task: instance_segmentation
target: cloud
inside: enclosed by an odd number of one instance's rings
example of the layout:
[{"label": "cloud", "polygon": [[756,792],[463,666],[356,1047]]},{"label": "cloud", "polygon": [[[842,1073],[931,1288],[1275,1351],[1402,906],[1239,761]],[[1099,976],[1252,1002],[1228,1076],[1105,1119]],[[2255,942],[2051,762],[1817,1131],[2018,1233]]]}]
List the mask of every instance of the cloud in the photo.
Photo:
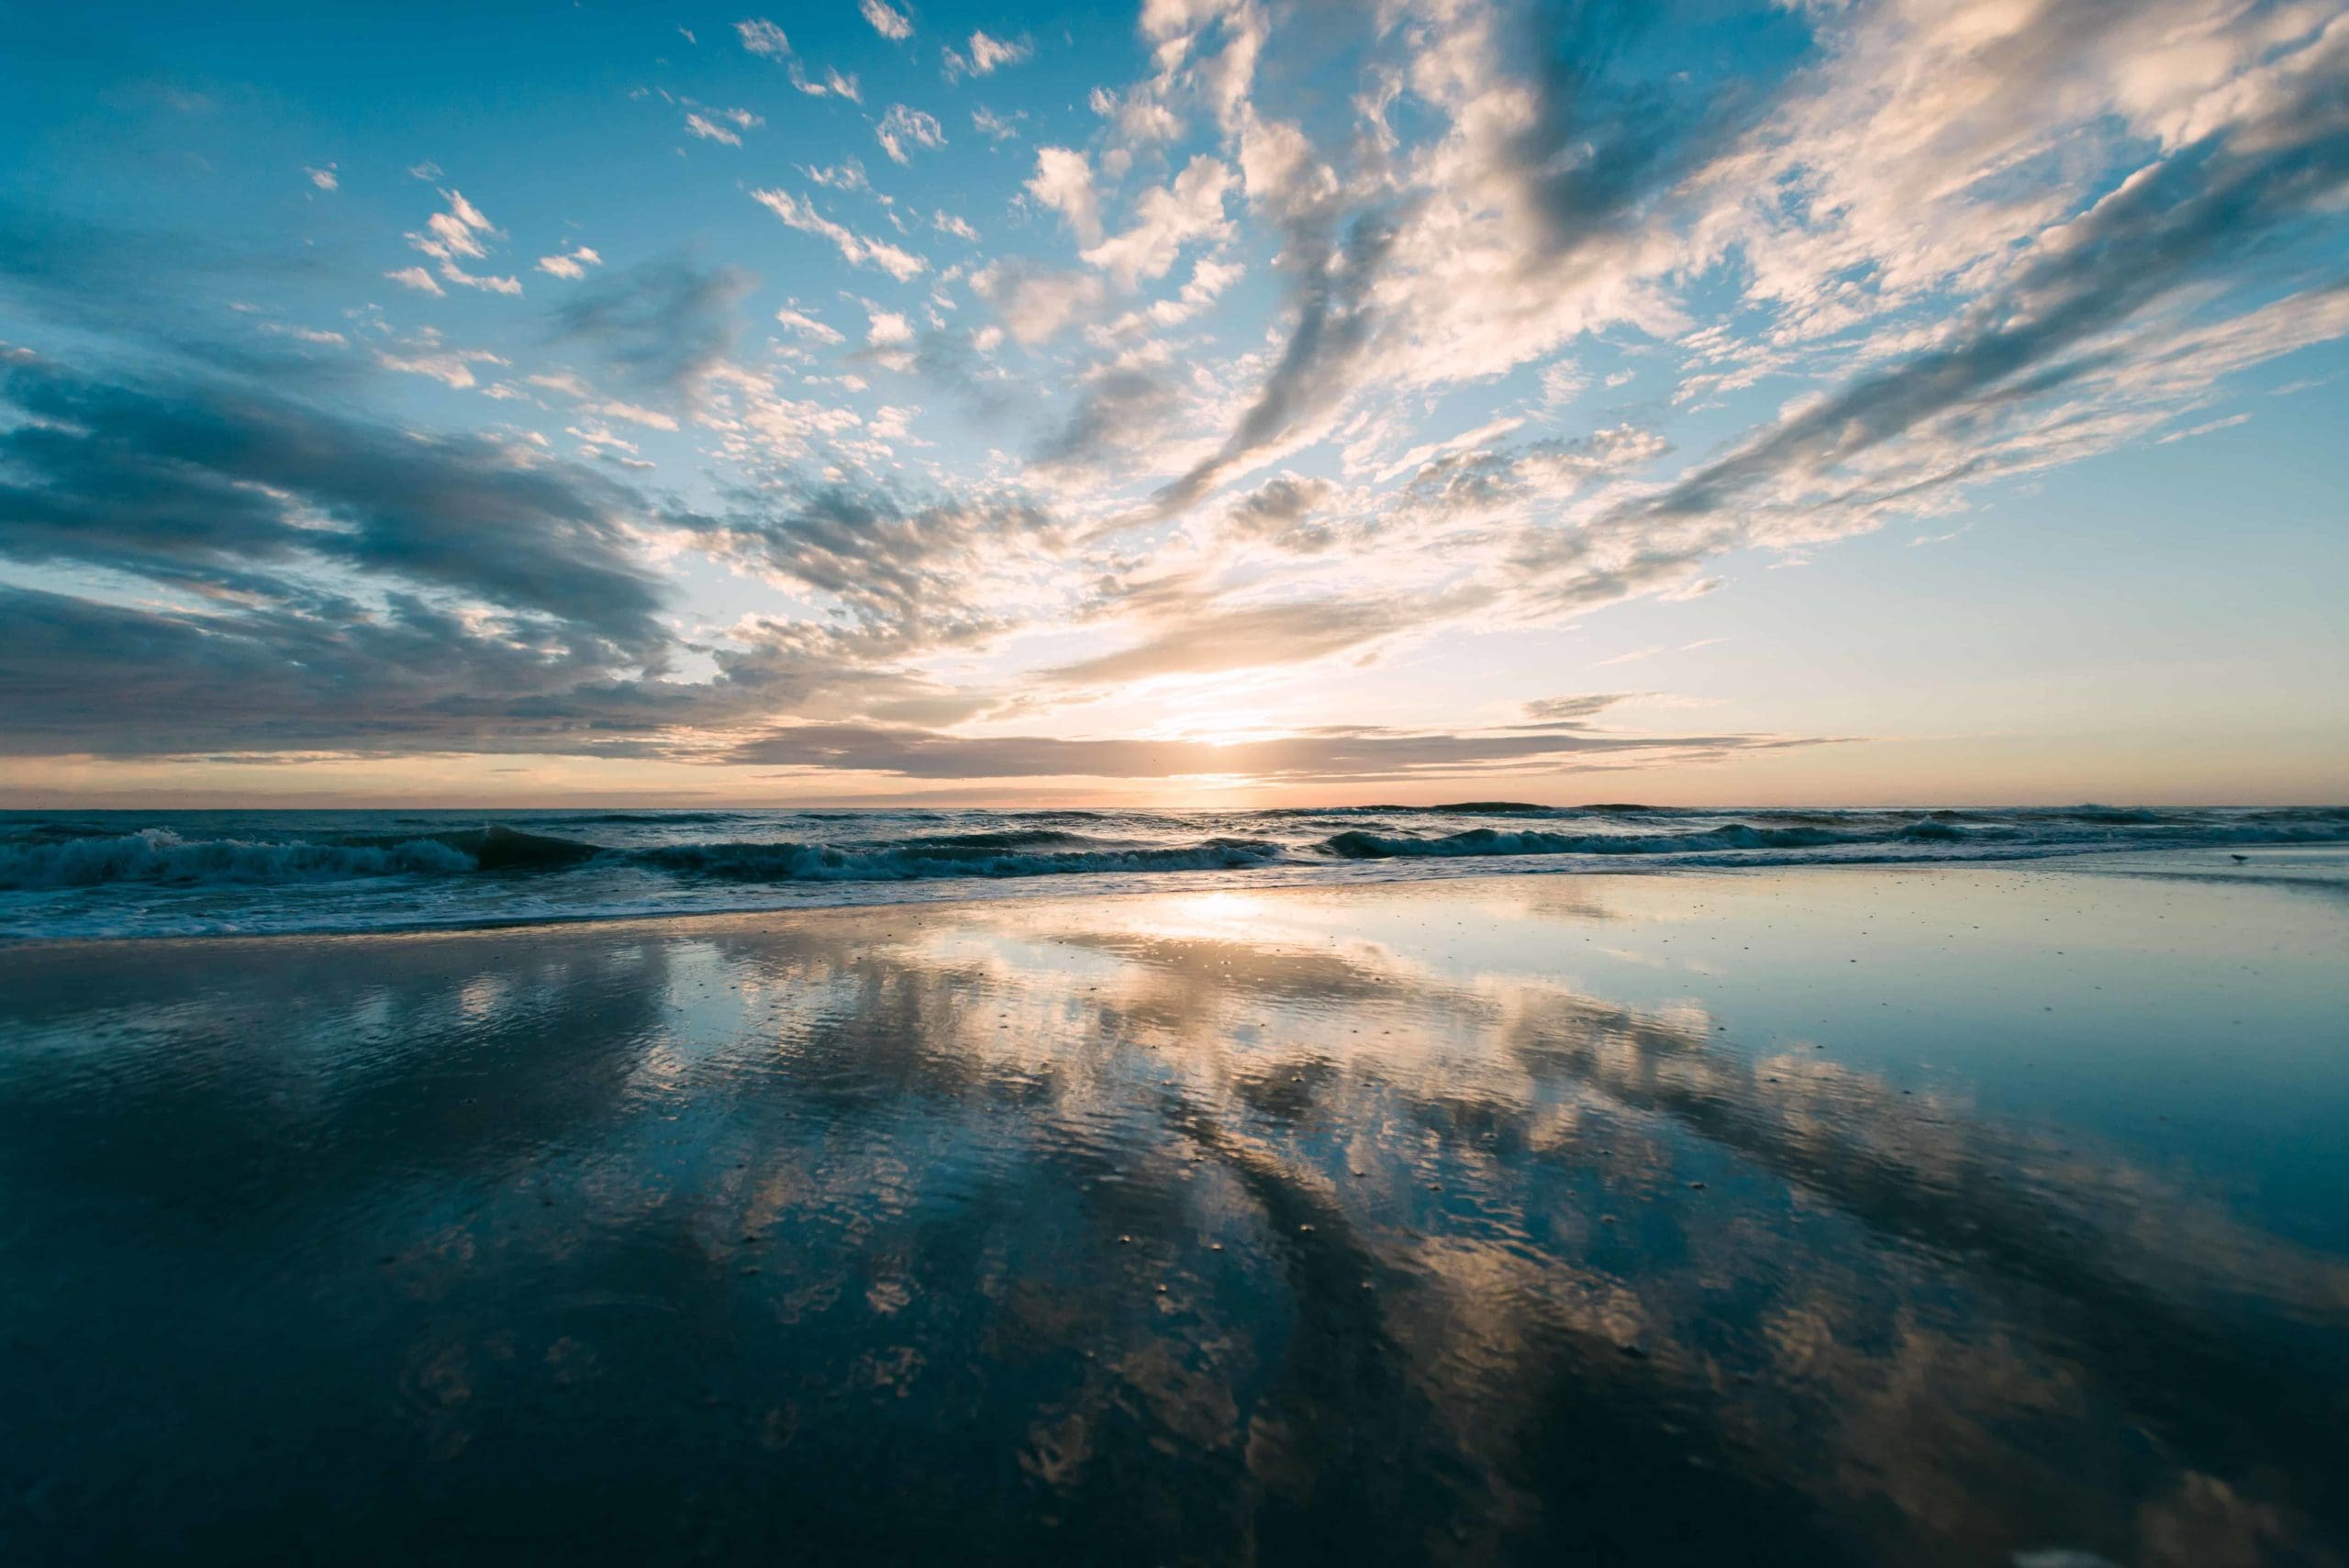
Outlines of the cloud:
[{"label": "cloud", "polygon": [[842,335],[837,330],[792,306],[787,306],[775,311],[774,320],[802,337],[828,344],[838,344],[843,341]]},{"label": "cloud", "polygon": [[991,74],[1000,67],[1024,62],[1033,55],[1033,44],[1024,38],[1007,41],[974,29],[969,39],[967,53],[949,48],[941,51],[946,79],[951,83],[965,76],[983,76]]},{"label": "cloud", "polygon": [[752,54],[780,61],[788,58],[793,51],[785,33],[772,22],[764,19],[737,21],[734,25],[743,48]]},{"label": "cloud", "polygon": [[972,111],[971,119],[974,128],[998,142],[1018,139],[1019,132],[1015,122],[1025,117],[1025,111],[1017,112],[1009,120],[984,106]]},{"label": "cloud", "polygon": [[1168,365],[1145,360],[1112,361],[1087,373],[1077,399],[1061,430],[1041,445],[1035,459],[1041,466],[1079,473],[1107,470],[1113,473],[1131,467],[1177,417],[1182,406],[1179,384]]},{"label": "cloud", "polygon": [[376,361],[384,368],[398,373],[417,374],[438,380],[453,390],[472,389],[477,383],[472,366],[475,363],[507,363],[498,355],[484,350],[429,352],[406,356],[377,351]]},{"label": "cloud", "polygon": [[574,281],[584,277],[586,269],[602,265],[600,253],[582,244],[570,250],[539,258],[536,263],[538,270],[558,277]]},{"label": "cloud", "polygon": [[445,292],[432,275],[420,266],[410,267],[386,272],[384,276],[408,288],[438,296],[445,295]]},{"label": "cloud", "polygon": [[518,464],[508,449],[474,438],[431,438],[328,415],[290,400],[214,383],[99,382],[43,362],[0,367],[5,401],[28,418],[0,435],[0,552],[21,561],[70,560],[180,583],[252,589],[254,569],[307,563],[395,579],[542,617],[625,649],[649,653],[668,640],[655,618],[661,593],[634,551],[627,527],[635,498],[573,468]]},{"label": "cloud", "polygon": [[2134,357],[2112,338],[2136,316],[2242,260],[2275,234],[2349,194],[2349,122],[2340,107],[2339,83],[2349,74],[2349,26],[2339,26],[2288,61],[2237,123],[2223,125],[2140,168],[2082,214],[2050,233],[2004,285],[1976,304],[1928,345],[1797,409],[1720,459],[1701,465],[1619,516],[1617,522],[1681,523],[1719,517],[1766,534],[1784,517],[1817,538],[1870,526],[1880,511],[1978,475],[1986,463],[2006,468],[2034,461],[2034,448],[2004,452],[1987,439],[1991,431],[2052,399],[2128,373]]},{"label": "cloud", "polygon": [[1098,115],[1110,122],[1118,142],[1130,148],[1161,142],[1170,142],[1182,136],[1183,122],[1148,85],[1124,95],[1097,85],[1089,95],[1088,106]]},{"label": "cloud", "polygon": [[1592,480],[1631,470],[1653,460],[1666,450],[1666,443],[1656,433],[1623,426],[1602,429],[1582,439],[1555,438],[1510,448],[1473,448],[1448,453],[1425,462],[1411,475],[1402,494],[1406,506],[1425,513],[1451,516],[1484,513],[1534,501],[1559,501]]},{"label": "cloud", "polygon": [[739,147],[743,143],[740,135],[734,131],[715,124],[698,113],[688,113],[685,118],[685,128],[690,134],[698,138],[718,141],[726,145]]},{"label": "cloud", "polygon": [[794,86],[802,93],[813,96],[838,96],[854,103],[863,103],[860,84],[854,75],[842,73],[836,68],[827,68],[824,79],[820,82],[814,80],[795,63],[790,70],[790,78]]},{"label": "cloud", "polygon": [[778,189],[754,189],[750,195],[791,228],[824,238],[835,245],[844,259],[853,265],[874,265],[901,282],[908,281],[927,270],[926,260],[895,245],[859,235],[818,214],[808,203]]},{"label": "cloud", "polygon": [[1098,244],[1103,235],[1090,163],[1084,151],[1060,147],[1039,148],[1036,171],[1025,185],[1026,192],[1040,204],[1060,213],[1078,238],[1087,245]]},{"label": "cloud", "polygon": [[758,284],[754,275],[731,266],[703,270],[674,260],[646,263],[576,292],[554,312],[561,339],[588,346],[629,385],[694,402],[710,376],[727,360],[740,329],[739,306]]},{"label": "cloud", "polygon": [[330,192],[339,190],[339,180],[335,164],[330,162],[322,167],[306,167],[304,171],[313,186],[319,190]]},{"label": "cloud", "polygon": [[1201,606],[1185,602],[1157,609],[1162,627],[1129,648],[1046,670],[1043,678],[1064,684],[1107,684],[1167,674],[1211,673],[1297,663],[1342,652],[1428,621],[1445,618],[1468,607],[1458,595],[1411,601],[1385,598],[1332,598],[1240,606]]},{"label": "cloud", "polygon": [[[518,295],[523,291],[517,277],[469,273],[459,259],[485,259],[489,253],[487,241],[500,235],[484,215],[459,192],[448,188],[440,192],[448,210],[432,214],[422,231],[410,231],[406,237],[412,248],[437,261],[440,279],[478,290]],[[386,273],[405,283],[406,275]]]},{"label": "cloud", "polygon": [[996,309],[1015,339],[1025,346],[1043,343],[1070,325],[1097,312],[1107,298],[1103,281],[1090,273],[1039,270],[1025,262],[1014,261],[990,265],[971,275],[973,291]]},{"label": "cloud", "polygon": [[1202,154],[1194,157],[1168,188],[1149,190],[1135,205],[1133,224],[1128,229],[1083,251],[1083,260],[1109,272],[1122,288],[1131,289],[1141,281],[1164,276],[1186,244],[1203,239],[1220,239],[1230,234],[1222,206],[1230,183],[1230,172],[1214,158]]},{"label": "cloud", "polygon": [[1153,511],[1163,516],[1188,506],[1231,471],[1283,438],[1304,416],[1334,406],[1347,392],[1349,372],[1367,342],[1375,317],[1372,286],[1395,238],[1394,227],[1383,215],[1370,211],[1354,217],[1339,244],[1310,228],[1295,236],[1292,267],[1304,279],[1293,305],[1295,317],[1281,352],[1221,449],[1158,493]]},{"label": "cloud", "polygon": [[1040,549],[1060,537],[1048,515],[1020,499],[978,497],[906,500],[888,489],[830,482],[793,482],[775,493],[739,495],[732,510],[689,522],[704,547],[735,562],[830,597],[873,645],[901,652],[973,638],[1008,624],[989,597],[987,578],[996,552],[1008,548]]},{"label": "cloud", "polygon": [[1413,732],[1369,727],[1333,727],[1275,739],[1223,744],[1165,739],[1071,739],[1033,735],[967,736],[908,728],[857,724],[809,724],[782,728],[734,748],[729,762],[819,770],[865,772],[927,780],[1064,777],[1141,779],[1239,775],[1269,782],[1437,779],[1503,768],[1560,770],[1628,760],[1654,763],[1711,760],[1740,751],[1779,750],[1826,743],[1819,740],[1758,735],[1589,736],[1544,731]]},{"label": "cloud", "polygon": [[883,37],[894,40],[902,40],[911,36],[914,29],[911,19],[907,15],[887,4],[885,0],[859,0],[859,8],[864,19]]},{"label": "cloud", "polygon": [[935,210],[932,216],[932,224],[935,228],[972,243],[978,243],[981,236],[973,226],[960,217],[949,214],[941,210]]},{"label": "cloud", "polygon": [[2245,412],[2199,423],[2192,427],[2167,433],[2158,439],[2158,444],[2169,444],[2237,427],[2250,421],[2252,416]]},{"label": "cloud", "polygon": [[1327,528],[1307,525],[1305,520],[1321,507],[1336,491],[1336,486],[1325,479],[1284,473],[1267,481],[1237,501],[1225,515],[1225,536],[1237,540],[1263,540],[1295,553],[1308,553],[1329,548],[1334,539]]},{"label": "cloud", "polygon": [[318,346],[348,347],[349,339],[344,333],[274,323],[261,323],[257,329],[268,335],[287,338]]},{"label": "cloud", "polygon": [[935,117],[899,103],[891,106],[876,128],[876,138],[887,156],[900,165],[910,163],[907,144],[935,150],[946,145],[942,128]]},{"label": "cloud", "polygon": [[1609,709],[1636,697],[1640,694],[1626,693],[1580,694],[1530,700],[1520,706],[1529,721],[1547,725],[1575,726]]}]

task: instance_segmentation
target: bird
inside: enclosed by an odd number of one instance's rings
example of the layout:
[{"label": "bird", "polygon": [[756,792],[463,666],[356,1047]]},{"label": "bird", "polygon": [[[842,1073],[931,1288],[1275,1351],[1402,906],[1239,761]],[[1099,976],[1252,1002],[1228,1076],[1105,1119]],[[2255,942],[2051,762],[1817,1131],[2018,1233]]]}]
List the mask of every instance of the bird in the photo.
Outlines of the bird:
[{"label": "bird", "polygon": [[2243,863],[2247,862],[2247,855],[2238,853],[2234,853],[2230,856],[2236,863]]}]

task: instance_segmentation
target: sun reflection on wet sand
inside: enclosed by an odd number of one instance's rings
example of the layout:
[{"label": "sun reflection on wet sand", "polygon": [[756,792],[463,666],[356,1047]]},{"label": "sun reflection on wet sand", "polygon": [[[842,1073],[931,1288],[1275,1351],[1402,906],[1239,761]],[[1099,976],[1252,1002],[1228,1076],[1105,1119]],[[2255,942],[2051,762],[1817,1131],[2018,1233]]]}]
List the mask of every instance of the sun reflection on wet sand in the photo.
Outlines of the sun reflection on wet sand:
[{"label": "sun reflection on wet sand", "polygon": [[[2312,1043],[2339,1011],[2342,907],[2258,887],[2000,871],[1539,879],[916,907],[452,936],[20,950],[0,955],[12,1049],[0,1062],[0,1264],[7,1268],[7,1533],[40,1551],[125,1557],[171,1543],[272,1556],[332,1539],[341,1557],[408,1556],[480,1519],[648,1560],[800,1553],[1508,1560],[1980,1562],[2062,1549],[2138,1563],[2322,1562],[2349,1519],[2326,1472],[2349,1388],[2346,1239],[2290,1195],[2349,1174],[2349,1156],[2299,1131],[2349,1103],[2349,1068]],[[2112,1081],[2111,1114],[2090,1118],[2041,1058]]]}]

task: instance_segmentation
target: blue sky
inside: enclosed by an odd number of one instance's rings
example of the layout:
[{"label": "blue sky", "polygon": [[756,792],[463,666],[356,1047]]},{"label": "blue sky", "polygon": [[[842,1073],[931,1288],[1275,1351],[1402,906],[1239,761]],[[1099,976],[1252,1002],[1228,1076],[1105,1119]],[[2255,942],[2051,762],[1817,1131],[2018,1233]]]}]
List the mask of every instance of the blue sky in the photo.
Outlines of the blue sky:
[{"label": "blue sky", "polygon": [[0,634],[5,801],[1435,800],[1471,795],[1698,803],[2339,799],[2349,767],[2343,442],[2349,302],[2349,25],[2333,6],[2164,0],[1784,6],[1161,0],[1120,10],[827,3],[783,7],[17,7],[0,26]]}]

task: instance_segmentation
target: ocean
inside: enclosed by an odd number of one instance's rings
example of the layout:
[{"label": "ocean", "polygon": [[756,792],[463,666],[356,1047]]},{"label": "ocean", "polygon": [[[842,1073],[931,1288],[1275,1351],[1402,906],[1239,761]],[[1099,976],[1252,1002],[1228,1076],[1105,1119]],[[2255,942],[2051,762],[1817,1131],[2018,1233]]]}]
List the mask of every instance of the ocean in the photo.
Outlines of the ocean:
[{"label": "ocean", "polygon": [[2349,840],[2349,807],[2160,809],[2094,806],[1993,809],[1688,809],[1616,804],[1562,806],[1491,800],[1421,807],[1385,806],[1258,810],[1024,810],[123,811],[0,812],[0,940],[396,930],[998,896],[1436,879],[1475,873],[2020,860],[2096,852],[2302,845]]}]

